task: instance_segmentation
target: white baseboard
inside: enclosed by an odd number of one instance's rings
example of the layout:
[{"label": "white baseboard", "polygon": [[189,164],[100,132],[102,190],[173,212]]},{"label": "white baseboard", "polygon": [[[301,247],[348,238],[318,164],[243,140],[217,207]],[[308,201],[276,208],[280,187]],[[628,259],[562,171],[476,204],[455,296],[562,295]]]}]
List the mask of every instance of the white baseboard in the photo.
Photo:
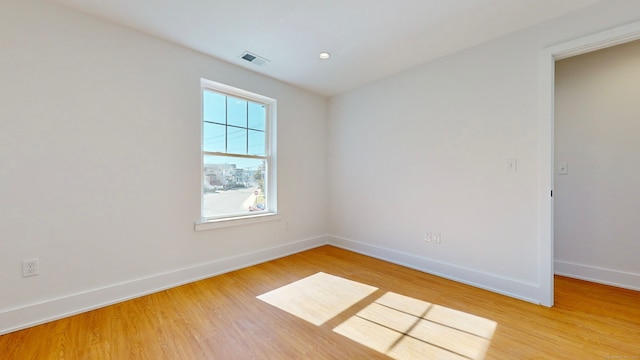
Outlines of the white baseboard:
[{"label": "white baseboard", "polygon": [[334,246],[396,264],[455,281],[536,304],[541,304],[541,289],[539,284],[531,284],[512,279],[467,268],[461,266],[414,255],[387,248],[372,245],[333,235],[329,235],[329,244]]},{"label": "white baseboard", "polygon": [[554,263],[555,274],[603,284],[634,290],[640,291],[640,274],[627,272],[616,270],[597,267],[588,265],[572,263],[571,262],[556,260]]},{"label": "white baseboard", "polygon": [[328,244],[328,237],[324,235],[274,247],[259,250],[188,267],[107,286],[23,306],[0,311],[0,335],[77,314],[124,301],[214,276],[300,252],[317,247]]}]

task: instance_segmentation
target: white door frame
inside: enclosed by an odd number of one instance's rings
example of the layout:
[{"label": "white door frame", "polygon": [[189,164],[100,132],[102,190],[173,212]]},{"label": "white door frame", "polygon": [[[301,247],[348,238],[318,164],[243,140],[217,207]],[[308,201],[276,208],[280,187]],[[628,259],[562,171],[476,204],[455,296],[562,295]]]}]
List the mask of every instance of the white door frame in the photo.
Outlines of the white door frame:
[{"label": "white door frame", "polygon": [[540,102],[541,106],[540,123],[541,154],[540,165],[540,304],[547,306],[554,306],[554,234],[553,213],[554,207],[552,193],[554,186],[554,110],[555,88],[555,61],[640,39],[640,21],[636,22],[584,37],[544,49],[540,56]]}]

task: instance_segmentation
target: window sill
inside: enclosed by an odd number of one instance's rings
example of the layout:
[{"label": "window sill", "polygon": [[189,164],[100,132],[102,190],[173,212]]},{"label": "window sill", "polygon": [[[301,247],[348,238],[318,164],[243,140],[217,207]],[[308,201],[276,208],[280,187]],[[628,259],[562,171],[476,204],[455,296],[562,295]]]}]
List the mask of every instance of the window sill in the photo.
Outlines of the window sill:
[{"label": "window sill", "polygon": [[266,213],[264,214],[254,215],[232,218],[219,219],[204,221],[196,222],[194,225],[194,231],[201,231],[212,230],[221,228],[246,225],[265,222],[272,221],[276,221],[281,220],[281,215],[274,213]]}]

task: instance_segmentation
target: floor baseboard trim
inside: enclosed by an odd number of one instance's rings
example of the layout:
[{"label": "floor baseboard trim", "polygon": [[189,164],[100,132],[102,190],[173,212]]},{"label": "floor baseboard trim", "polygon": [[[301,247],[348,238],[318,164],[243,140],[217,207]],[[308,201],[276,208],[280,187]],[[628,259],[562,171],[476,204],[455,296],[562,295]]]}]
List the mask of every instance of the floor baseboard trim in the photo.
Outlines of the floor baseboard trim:
[{"label": "floor baseboard trim", "polygon": [[610,269],[575,263],[557,260],[554,263],[554,270],[555,274],[587,281],[633,290],[640,291],[640,274],[633,273]]},{"label": "floor baseboard trim", "polygon": [[426,258],[395,250],[365,243],[329,234],[329,245],[334,246],[396,264],[465,284],[540,305],[541,289],[539,285],[527,283],[512,279],[467,268],[457,265]]},{"label": "floor baseboard trim", "polygon": [[19,307],[0,311],[0,335],[45,323],[153,293],[196,281],[240,269],[297,253],[328,244],[328,236],[324,235],[302,240],[216,260],[188,267],[90,290]]}]

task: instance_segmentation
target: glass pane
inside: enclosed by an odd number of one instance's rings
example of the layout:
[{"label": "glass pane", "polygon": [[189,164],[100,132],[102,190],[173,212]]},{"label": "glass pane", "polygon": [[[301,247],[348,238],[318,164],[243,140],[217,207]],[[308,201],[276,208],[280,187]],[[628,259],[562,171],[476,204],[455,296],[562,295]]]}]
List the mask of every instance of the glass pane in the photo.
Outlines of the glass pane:
[{"label": "glass pane", "polygon": [[205,122],[204,124],[203,151],[216,152],[225,152],[225,138],[226,126],[223,125],[207,123]]},{"label": "glass pane", "polygon": [[227,97],[227,124],[237,126],[243,127],[247,128],[247,101],[231,97]]},{"label": "glass pane", "polygon": [[226,123],[226,103],[225,96],[221,94],[216,93],[209,91],[203,91],[203,120],[206,122],[214,122],[224,124]]},{"label": "glass pane", "polygon": [[227,153],[238,154],[247,154],[247,132],[246,128],[238,128],[227,126]]},{"label": "glass pane", "polygon": [[266,164],[264,160],[256,159],[244,159],[221,156],[204,156],[203,203],[203,217],[208,218],[265,211],[268,209],[265,182]]},{"label": "glass pane", "polygon": [[250,129],[266,131],[265,125],[266,123],[266,115],[265,106],[261,104],[255,103],[249,103],[248,108],[248,126]]},{"label": "glass pane", "polygon": [[265,136],[265,132],[260,131],[248,130],[248,155],[259,155],[264,156],[266,155]]}]

